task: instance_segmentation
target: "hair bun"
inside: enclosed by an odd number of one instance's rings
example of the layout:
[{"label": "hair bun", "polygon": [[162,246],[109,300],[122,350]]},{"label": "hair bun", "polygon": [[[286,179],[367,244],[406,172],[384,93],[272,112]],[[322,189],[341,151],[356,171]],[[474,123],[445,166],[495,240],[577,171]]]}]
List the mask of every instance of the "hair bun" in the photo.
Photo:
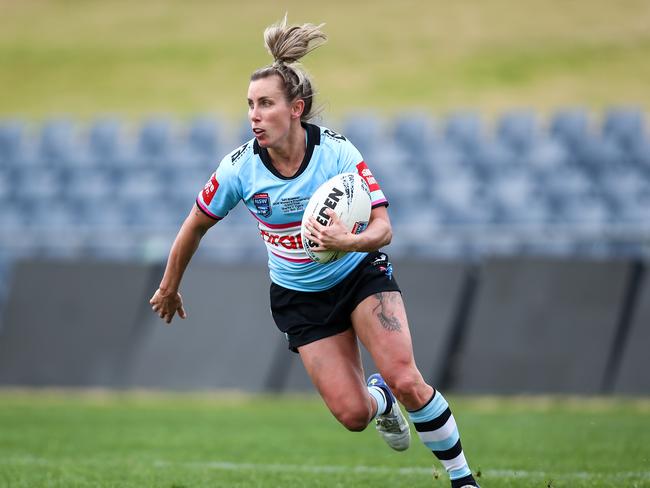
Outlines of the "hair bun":
[{"label": "hair bun", "polygon": [[264,34],[264,40],[266,48],[273,58],[275,64],[290,64],[298,61],[307,54],[321,45],[327,40],[327,36],[320,30],[324,24],[316,25],[308,23],[294,26],[287,26],[287,15],[285,14],[283,20],[265,29]]}]

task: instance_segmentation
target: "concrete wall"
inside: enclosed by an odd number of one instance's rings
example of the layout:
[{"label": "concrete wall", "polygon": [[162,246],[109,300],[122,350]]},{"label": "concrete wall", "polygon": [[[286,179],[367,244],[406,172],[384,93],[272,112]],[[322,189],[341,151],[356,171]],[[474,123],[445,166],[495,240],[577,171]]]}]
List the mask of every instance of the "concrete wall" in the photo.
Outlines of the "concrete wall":
[{"label": "concrete wall", "polygon": [[[151,312],[148,301],[163,273],[160,265],[83,262],[29,261],[16,266],[0,329],[0,385],[137,387],[175,389],[235,388],[253,391],[312,390],[298,355],[288,352],[284,336],[276,329],[269,312],[269,279],[264,264],[230,266],[192,262],[181,287],[189,317],[167,326]],[[637,394],[650,394],[648,348],[650,341],[650,285],[641,265],[622,261],[573,261],[521,259],[486,260],[477,267],[466,263],[405,261],[394,263],[395,273],[404,293],[417,363],[428,381],[446,391],[504,393],[600,393],[609,391]],[[368,353],[363,352],[366,373],[376,370]]]}]

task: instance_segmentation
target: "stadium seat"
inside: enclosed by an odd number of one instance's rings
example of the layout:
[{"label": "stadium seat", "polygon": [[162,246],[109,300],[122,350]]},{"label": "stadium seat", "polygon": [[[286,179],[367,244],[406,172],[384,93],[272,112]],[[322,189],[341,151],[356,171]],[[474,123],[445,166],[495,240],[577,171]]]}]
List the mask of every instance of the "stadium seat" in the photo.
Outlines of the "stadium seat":
[{"label": "stadium seat", "polygon": [[0,123],[0,167],[10,167],[17,164],[22,147],[24,129],[22,123],[16,120],[2,120]]},{"label": "stadium seat", "polygon": [[485,136],[481,120],[478,114],[474,112],[456,112],[448,116],[445,122],[444,134],[445,140],[465,153],[470,154],[474,153]]},{"label": "stadium seat", "polygon": [[0,232],[20,233],[20,230],[25,228],[29,222],[30,216],[29,212],[27,211],[22,203],[15,200],[7,200],[2,202],[2,211],[0,211]]},{"label": "stadium seat", "polygon": [[439,178],[443,178],[461,171],[466,171],[470,170],[476,173],[475,168],[475,159],[464,155],[457,147],[445,141],[437,141],[432,143],[424,157],[426,161],[433,179]]},{"label": "stadium seat", "polygon": [[589,122],[586,110],[577,108],[575,109],[558,110],[552,117],[549,129],[549,135],[555,140],[561,143],[566,147],[572,150],[576,150],[579,146],[589,135]]},{"label": "stadium seat", "polygon": [[522,158],[508,148],[508,146],[497,140],[492,141],[485,141],[478,146],[473,156],[467,159],[474,161],[475,171],[478,176],[484,179],[489,179],[495,175],[521,164]]},{"label": "stadium seat", "polygon": [[188,145],[193,153],[198,157],[210,160],[214,160],[221,157],[220,151],[222,150],[219,138],[220,129],[216,119],[209,117],[197,117],[191,121],[187,132],[186,139]]},{"label": "stadium seat", "polygon": [[595,136],[591,136],[584,141],[575,153],[575,162],[584,172],[594,179],[600,178],[601,173],[609,169],[618,168],[631,163],[631,159],[625,155],[622,149],[611,139],[607,139]]},{"label": "stadium seat", "polygon": [[608,110],[605,116],[602,132],[604,137],[615,142],[625,151],[630,151],[637,145],[646,139],[645,130],[645,123],[643,114],[641,110],[633,107],[625,108],[621,107]]},{"label": "stadium seat", "polygon": [[127,171],[122,174],[118,181],[115,195],[116,199],[126,202],[134,202],[146,200],[157,200],[163,197],[165,186],[159,175],[156,171],[149,169],[135,169],[137,170]]},{"label": "stadium seat", "polygon": [[21,201],[52,200],[63,197],[63,193],[65,174],[64,170],[54,165],[50,165],[46,167],[33,167],[27,166],[16,169],[13,173],[13,183],[15,185],[13,197]]},{"label": "stadium seat", "polygon": [[90,200],[104,200],[114,195],[116,190],[116,179],[113,171],[100,167],[91,167],[87,168],[78,168],[74,171],[70,172],[65,180],[63,191],[63,195],[66,200],[81,205]]},{"label": "stadium seat", "polygon": [[375,159],[377,153],[381,153],[381,148],[385,142],[382,125],[380,121],[381,119],[374,115],[370,114],[359,113],[349,115],[343,120],[341,133],[354,144],[366,160],[371,160]]},{"label": "stadium seat", "polygon": [[572,156],[573,153],[571,149],[551,138],[539,138],[532,146],[527,154],[520,159],[521,165],[532,173],[552,171],[563,166],[571,164]]},{"label": "stadium seat", "polygon": [[69,238],[81,224],[81,213],[78,206],[70,205],[60,200],[37,200],[30,205],[30,211],[32,215],[31,224],[35,229],[42,230],[49,230],[63,234]]},{"label": "stadium seat", "polygon": [[100,163],[109,163],[117,157],[119,151],[120,139],[120,124],[117,119],[109,118],[101,118],[96,120],[92,123],[87,137],[90,157],[96,162]]},{"label": "stadium seat", "polygon": [[519,155],[525,154],[530,148],[538,135],[538,129],[535,114],[529,110],[518,110],[505,113],[499,119],[497,123],[496,134],[498,140],[499,140]]},{"label": "stadium seat", "polygon": [[408,112],[397,115],[394,119],[392,130],[393,141],[403,150],[411,156],[421,158],[422,156],[434,141],[434,124],[433,120],[428,114],[420,112]]},{"label": "stadium seat", "polygon": [[168,155],[174,142],[172,139],[172,125],[169,120],[161,118],[151,118],[144,121],[140,128],[138,138],[138,157],[148,161],[161,159]]},{"label": "stadium seat", "polygon": [[40,130],[39,153],[41,166],[46,166],[54,164],[60,166],[65,166],[73,164],[79,157],[78,147],[72,122],[66,119],[53,119],[44,123]]}]

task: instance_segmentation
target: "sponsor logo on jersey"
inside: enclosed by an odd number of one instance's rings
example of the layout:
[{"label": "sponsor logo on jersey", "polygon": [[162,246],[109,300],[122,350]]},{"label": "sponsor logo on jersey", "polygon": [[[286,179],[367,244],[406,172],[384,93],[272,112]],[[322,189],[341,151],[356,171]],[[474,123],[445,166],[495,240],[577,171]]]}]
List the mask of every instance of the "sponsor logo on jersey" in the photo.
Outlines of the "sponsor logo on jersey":
[{"label": "sponsor logo on jersey", "polygon": [[248,147],[249,143],[246,143],[240,147],[237,151],[232,154],[231,158],[231,162],[234,166],[234,164],[241,156],[245,152]]},{"label": "sponsor logo on jersey", "polygon": [[253,195],[253,202],[257,210],[258,214],[264,217],[268,217],[271,215],[272,211],[269,194],[267,193],[258,193]]},{"label": "sponsor logo on jersey", "polygon": [[266,243],[274,246],[291,250],[303,249],[302,237],[300,233],[294,234],[279,234],[260,229],[260,235]]},{"label": "sponsor logo on jersey", "polygon": [[370,170],[364,161],[363,161],[356,165],[359,175],[365,180],[368,185],[370,192],[380,190],[380,186]]},{"label": "sponsor logo on jersey", "polygon": [[336,133],[336,132],[329,129],[325,129],[324,131],[323,129],[323,133],[333,139],[339,142],[344,141],[346,141],[346,139],[343,135]]},{"label": "sponsor logo on jersey", "polygon": [[202,193],[203,193],[202,197],[206,205],[210,205],[219,186],[219,184],[216,178],[216,173],[213,173],[210,179],[205,185]]}]

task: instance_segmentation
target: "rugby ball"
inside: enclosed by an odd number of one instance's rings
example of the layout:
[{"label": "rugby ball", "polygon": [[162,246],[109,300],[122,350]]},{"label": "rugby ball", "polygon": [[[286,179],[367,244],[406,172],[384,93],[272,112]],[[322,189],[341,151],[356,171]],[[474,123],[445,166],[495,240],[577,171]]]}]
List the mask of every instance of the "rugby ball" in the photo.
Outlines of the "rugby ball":
[{"label": "rugby ball", "polygon": [[346,252],[333,250],[315,251],[311,249],[318,246],[305,237],[306,229],[305,224],[312,215],[316,221],[326,226],[332,224],[326,209],[332,209],[338,217],[350,232],[357,234],[361,233],[368,226],[371,210],[371,200],[369,187],[365,180],[357,173],[342,173],[332,178],[320,186],[311,197],[304,211],[301,228],[301,234],[303,247],[310,260],[322,264],[332,262],[344,256]]}]

